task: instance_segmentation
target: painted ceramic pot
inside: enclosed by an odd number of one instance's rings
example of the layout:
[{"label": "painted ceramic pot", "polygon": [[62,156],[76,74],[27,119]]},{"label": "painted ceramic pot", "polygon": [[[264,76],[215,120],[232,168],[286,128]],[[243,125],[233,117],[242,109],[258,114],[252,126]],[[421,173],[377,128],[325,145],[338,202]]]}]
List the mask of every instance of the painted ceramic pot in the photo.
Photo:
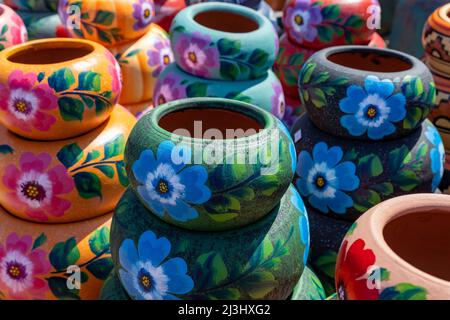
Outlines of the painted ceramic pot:
[{"label": "painted ceramic pot", "polygon": [[282,120],[284,124],[285,124],[287,128],[291,128],[292,126],[297,120],[305,111],[304,107],[299,99],[292,98],[288,96],[285,97],[286,104],[284,116]]},{"label": "painted ceramic pot", "polygon": [[63,139],[80,135],[100,125],[109,117],[121,91],[120,70],[118,63],[107,49],[91,41],[75,39],[60,39],[37,40],[5,49],[0,55],[0,122],[10,130],[19,135],[30,139],[47,140]]},{"label": "painted ceramic pot", "polygon": [[437,98],[436,100],[437,108],[433,109],[429,117],[430,119],[438,129],[444,142],[444,145],[447,151],[450,152],[450,77],[443,76],[433,72],[434,80],[436,84],[436,94]]},{"label": "painted ceramic pot", "polygon": [[381,20],[380,15],[381,11],[377,0],[358,0],[354,1],[340,0],[325,0],[321,1],[313,0],[290,0],[286,2],[283,14],[283,24],[289,39],[293,42],[303,46],[317,49],[339,45],[362,44],[367,44]]},{"label": "painted ceramic pot", "polygon": [[171,24],[174,18],[178,13],[180,11],[186,7],[186,4],[184,0],[154,0],[155,8],[155,15],[152,21],[163,28],[167,32],[169,32]]},{"label": "painted ceramic pot", "polygon": [[3,0],[4,4],[8,5],[10,7],[15,10],[19,10],[36,12],[40,11],[43,12],[56,12],[58,4],[58,0]]},{"label": "painted ceramic pot", "polygon": [[309,267],[305,266],[301,277],[299,281],[295,287],[291,300],[325,300],[326,296],[324,289],[319,279],[315,274]]},{"label": "painted ceramic pot", "polygon": [[133,189],[146,207],[165,221],[178,226],[194,230],[216,231],[240,227],[254,222],[267,214],[277,205],[292,181],[296,159],[294,144],[285,126],[273,116],[256,107],[246,103],[225,99],[202,98],[179,100],[154,109],[140,119],[130,134],[125,151],[125,165]]},{"label": "painted ceramic pot", "polygon": [[401,52],[386,49],[370,48],[363,46],[341,46],[321,50],[312,56],[305,64],[300,72],[299,83],[299,90],[300,96],[314,124],[324,131],[337,136],[353,139],[364,140],[387,140],[405,136],[416,130],[427,117],[435,105],[436,91],[432,75],[427,66],[417,59]]},{"label": "painted ceramic pot", "polygon": [[166,66],[173,62],[173,55],[169,39],[167,34],[162,28],[155,24],[151,24],[147,33],[137,41],[115,47],[110,49],[118,61],[121,68],[123,89],[121,93],[119,102],[123,105],[136,104],[152,100],[153,94],[157,79]]},{"label": "painted ceramic pot", "polygon": [[26,28],[22,20],[18,14],[13,10],[7,6],[0,3],[0,51],[11,46],[23,43],[28,40],[28,36]]},{"label": "painted ceramic pot", "polygon": [[[112,213],[81,222],[62,224],[51,224],[39,225],[16,218],[0,207],[0,219],[2,226],[0,230],[0,267],[2,271],[0,275],[0,296],[2,300],[74,300],[85,299],[90,300],[97,299],[101,288],[113,267],[110,251],[109,237]],[[68,283],[73,285],[73,289],[68,288]],[[77,290],[77,280],[79,286]]]},{"label": "painted ceramic pot", "polygon": [[86,39],[94,41],[108,47],[128,42],[139,38],[145,34],[148,30],[155,14],[155,8],[153,0],[67,0],[60,0],[58,11],[61,20],[74,37]]},{"label": "painted ceramic pot", "polygon": [[445,194],[446,194],[450,195],[450,153],[446,155],[446,161],[444,167],[444,175],[440,185],[439,188]]},{"label": "painted ceramic pot", "polygon": [[124,168],[123,155],[126,140],[136,120],[127,110],[118,105],[114,109],[109,119],[100,127],[84,135],[69,139],[49,142],[35,141],[21,138],[0,126],[0,150],[2,157],[0,164],[0,205],[13,214],[23,219],[40,222],[59,223],[78,221],[89,219],[108,212],[112,210],[128,184],[126,173]]},{"label": "painted ceramic pot", "polygon": [[389,200],[373,208],[356,221],[355,225],[345,238],[340,249],[336,269],[336,290],[340,300],[450,300],[450,254],[448,245],[450,241],[450,199],[449,195],[419,194],[401,197]]},{"label": "painted ceramic pot", "polygon": [[269,70],[266,75],[259,79],[244,81],[225,81],[204,79],[199,77],[193,76],[183,71],[174,63],[172,63],[164,69],[157,81],[153,95],[153,100],[155,107],[164,104],[168,102],[185,98],[206,97],[217,97],[237,100],[253,104],[271,113],[280,119],[283,118],[285,111],[285,99],[282,87],[280,82],[273,72]]},{"label": "painted ceramic pot", "polygon": [[271,22],[265,17],[249,8],[234,4],[213,2],[215,3],[202,3],[187,7],[178,14],[173,21],[170,33],[172,47],[176,63],[183,70],[188,73],[202,78],[233,81],[255,79],[263,77],[267,74],[267,70],[271,68],[277,55],[279,46],[278,37]]},{"label": "painted ceramic pot", "polygon": [[110,273],[108,277],[105,281],[99,295],[99,300],[131,300],[127,293],[123,287],[117,274],[114,268]]},{"label": "painted ceramic pot", "polygon": [[213,0],[185,0],[186,5],[190,6],[196,4],[206,2],[221,2],[226,3],[237,4],[245,6],[251,8],[255,10],[259,9],[260,6],[263,1],[261,0],[219,0],[221,1]]},{"label": "painted ceramic pot", "polygon": [[[303,257],[308,250],[308,235],[307,216],[302,201],[295,189],[291,185],[279,205],[269,215],[255,223],[245,227],[224,232],[196,232],[173,227],[147,211],[135,194],[130,189],[126,192],[117,206],[113,220],[111,232],[111,250],[115,266],[122,284],[129,295],[135,300],[187,299],[192,300],[222,299],[226,300],[253,299],[284,300],[291,294],[304,269]],[[156,251],[160,252],[159,257],[151,253]],[[167,286],[160,285],[166,279]]]},{"label": "painted ceramic pot", "polygon": [[406,137],[390,141],[378,142],[371,142],[352,140],[344,140],[339,137],[327,134],[315,127],[306,114],[297,121],[292,130],[298,154],[298,161],[296,171],[296,185],[305,201],[309,205],[325,214],[347,220],[353,221],[370,208],[387,199],[411,193],[425,193],[434,192],[438,186],[443,174],[443,166],[445,154],[442,141],[436,128],[427,119],[420,128]]},{"label": "painted ceramic pot", "polygon": [[58,13],[48,12],[39,12],[19,11],[15,11],[22,19],[25,25],[28,32],[28,36],[29,40],[60,37],[61,38],[67,38],[71,37],[70,33],[66,29],[59,17]]},{"label": "painted ceramic pot", "polygon": [[139,103],[135,104],[125,105],[123,106],[129,111],[138,119],[145,113],[146,113],[152,109],[153,109],[153,105],[151,101],[147,102]]}]

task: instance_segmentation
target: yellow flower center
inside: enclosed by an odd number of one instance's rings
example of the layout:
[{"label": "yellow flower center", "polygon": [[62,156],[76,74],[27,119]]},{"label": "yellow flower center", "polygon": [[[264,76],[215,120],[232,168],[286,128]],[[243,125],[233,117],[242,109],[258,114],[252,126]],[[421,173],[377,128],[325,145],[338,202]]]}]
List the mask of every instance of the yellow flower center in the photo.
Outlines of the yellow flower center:
[{"label": "yellow flower center", "polygon": [[194,52],[189,52],[188,55],[189,60],[193,62],[193,63],[197,63],[197,58]]},{"label": "yellow flower center", "polygon": [[158,185],[158,189],[160,193],[166,193],[170,190],[169,189],[167,182],[166,182],[162,180],[160,181],[159,181]]},{"label": "yellow flower center", "polygon": [[141,278],[141,282],[142,284],[145,288],[149,288],[151,287],[151,283],[150,279],[147,275],[143,275]]},{"label": "yellow flower center", "polygon": [[304,20],[302,16],[300,15],[296,15],[294,18],[295,23],[298,25],[300,25],[300,26],[304,24]]},{"label": "yellow flower center", "polygon": [[316,180],[316,185],[321,188],[322,187],[325,185],[325,179],[322,177],[318,177]]},{"label": "yellow flower center", "polygon": [[164,55],[163,58],[163,63],[166,65],[168,65],[171,61],[170,57],[168,55]]},{"label": "yellow flower center", "polygon": [[21,272],[19,267],[15,265],[13,265],[9,268],[8,272],[12,277],[17,278],[21,275]]},{"label": "yellow flower center", "polygon": [[26,187],[25,193],[31,198],[37,198],[39,195],[39,189],[34,185],[30,185]]},{"label": "yellow flower center", "polygon": [[151,12],[149,9],[145,9],[144,12],[144,17],[147,18],[150,16]]},{"label": "yellow flower center", "polygon": [[27,110],[27,104],[22,100],[18,100],[20,101],[17,101],[15,105],[16,109],[17,110],[22,113],[25,113]]},{"label": "yellow flower center", "polygon": [[367,116],[370,118],[374,118],[377,114],[377,109],[374,107],[372,106],[368,108],[367,112]]}]

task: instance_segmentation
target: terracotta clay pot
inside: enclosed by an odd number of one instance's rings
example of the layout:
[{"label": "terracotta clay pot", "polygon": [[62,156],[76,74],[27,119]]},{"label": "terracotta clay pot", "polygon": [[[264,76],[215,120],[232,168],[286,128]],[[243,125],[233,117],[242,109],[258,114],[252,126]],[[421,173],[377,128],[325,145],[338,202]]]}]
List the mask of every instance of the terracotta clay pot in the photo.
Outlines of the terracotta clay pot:
[{"label": "terracotta clay pot", "polygon": [[[155,14],[155,8],[153,0],[60,0],[58,8],[58,12],[62,22],[71,33],[75,37],[91,40],[108,47],[128,42],[139,38],[145,34],[148,30]],[[79,20],[79,25],[76,24]]]},{"label": "terracotta clay pot", "polygon": [[366,140],[385,140],[406,136],[416,130],[427,117],[435,104],[435,86],[432,75],[427,66],[417,59],[401,52],[386,49],[370,48],[363,46],[342,46],[324,49],[313,55],[303,66],[299,79],[299,90],[300,96],[314,124],[324,131],[337,136],[353,139]]},{"label": "terracotta clay pot", "polygon": [[63,139],[80,135],[100,125],[109,117],[121,91],[120,70],[118,63],[107,49],[91,41],[75,39],[59,39],[36,40],[6,49],[0,53],[0,122],[10,130],[23,137],[40,140],[48,140]]},{"label": "terracotta clay pot", "polygon": [[180,11],[186,7],[186,4],[184,0],[154,0],[155,8],[155,15],[152,21],[163,28],[167,32],[169,32],[171,23],[174,18],[178,13]]},{"label": "terracotta clay pot", "polygon": [[99,300],[131,300],[126,291],[123,287],[118,276],[116,271],[113,269],[104,283],[99,296]]},{"label": "terracotta clay pot", "polygon": [[45,142],[23,139],[12,133],[4,127],[0,127],[0,135],[2,159],[0,163],[0,204],[13,214],[23,219],[41,222],[59,223],[85,220],[108,212],[112,210],[128,184],[123,161],[123,153],[126,140],[136,120],[133,115],[117,104],[110,118],[102,126],[86,134],[71,139]]},{"label": "terracotta clay pot", "polygon": [[[59,300],[97,299],[104,281],[113,267],[109,248],[109,235],[112,213],[81,222],[62,224],[48,224],[40,225],[15,218],[0,207],[0,222],[2,226],[0,230],[0,290],[1,299]],[[68,284],[73,285],[70,289]]]},{"label": "terracotta clay pot", "polygon": [[439,187],[441,191],[445,194],[449,194],[450,196],[450,153],[446,155],[446,160],[444,166],[444,175],[441,181],[441,183]]},{"label": "terracotta clay pot", "polygon": [[201,98],[179,100],[154,109],[140,119],[130,134],[125,151],[125,163],[132,188],[146,207],[162,219],[174,225],[193,230],[215,231],[232,229],[252,223],[266,215],[277,205],[292,181],[296,159],[294,145],[289,133],[283,124],[269,113],[246,103],[226,99]]},{"label": "terracotta clay pot", "polygon": [[326,297],[324,289],[319,279],[316,275],[310,268],[306,266],[303,271],[302,275],[299,281],[294,289],[292,296],[290,300],[325,300]]},{"label": "terracotta clay pot", "polygon": [[110,49],[118,61],[121,69],[123,89],[120,96],[119,102],[123,105],[136,104],[151,101],[153,97],[153,93],[157,79],[166,66],[173,62],[173,55],[167,33],[162,28],[155,24],[151,24],[146,34],[138,40],[124,45],[114,47]]},{"label": "terracotta clay pot", "polygon": [[325,214],[347,220],[353,221],[366,211],[384,200],[394,197],[412,193],[421,193],[434,192],[440,183],[444,170],[443,166],[445,154],[443,144],[438,132],[429,120],[424,121],[420,128],[404,138],[389,141],[375,142],[352,140],[346,140],[339,137],[327,134],[317,128],[309,119],[308,115],[304,114],[295,124],[292,129],[298,157],[295,182],[306,203]]},{"label": "terracotta clay pot", "polygon": [[28,34],[29,41],[30,40],[59,37],[64,38],[70,38],[71,36],[61,21],[58,14],[53,12],[41,12],[19,11],[15,11],[22,19],[26,27]]},{"label": "terracotta clay pot", "polygon": [[[133,192],[129,189],[124,195],[116,208],[111,229],[111,251],[115,267],[123,286],[132,299],[139,300],[184,299],[195,300],[226,299],[224,300],[256,299],[284,300],[289,296],[299,280],[304,268],[303,258],[308,247],[304,240],[308,237],[307,216],[301,199],[295,189],[291,186],[277,207],[268,215],[257,222],[245,227],[222,232],[196,232],[176,228],[148,212]],[[166,287],[160,285],[162,279],[168,279]],[[158,257],[151,252],[161,252]]]},{"label": "terracotta clay pot", "polygon": [[4,4],[8,5],[10,7],[15,10],[21,10],[35,12],[56,12],[58,4],[58,0],[3,0]]},{"label": "terracotta clay pot", "polygon": [[22,20],[18,14],[13,10],[7,6],[0,3],[0,51],[11,46],[23,43],[28,40],[28,36],[26,28]]},{"label": "terracotta clay pot", "polygon": [[336,288],[339,299],[357,300],[450,300],[450,254],[449,250],[450,238],[450,195],[419,194],[400,197],[386,201],[373,208],[356,221],[355,225],[343,241],[338,257],[336,271]]}]

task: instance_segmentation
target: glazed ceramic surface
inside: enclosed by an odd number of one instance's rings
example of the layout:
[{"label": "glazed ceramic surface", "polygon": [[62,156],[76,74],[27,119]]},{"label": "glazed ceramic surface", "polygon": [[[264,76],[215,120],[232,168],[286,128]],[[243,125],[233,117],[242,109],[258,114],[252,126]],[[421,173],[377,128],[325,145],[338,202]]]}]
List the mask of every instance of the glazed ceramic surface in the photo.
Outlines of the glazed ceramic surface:
[{"label": "glazed ceramic surface", "polygon": [[13,10],[7,6],[0,3],[0,51],[11,46],[23,43],[28,40],[28,36],[26,28],[22,20],[18,14]]},{"label": "glazed ceramic surface", "polygon": [[[290,187],[278,206],[269,215],[255,223],[243,228],[217,233],[189,231],[173,227],[149,213],[131,190],[126,192],[116,208],[111,231],[111,247],[114,264],[125,289],[132,299],[139,300],[183,299],[198,300],[223,299],[229,300],[246,299],[261,299],[282,300],[288,297],[299,280],[304,268],[304,256],[307,251],[308,230],[306,213],[300,197],[293,187]],[[161,286],[161,281],[166,281],[167,286]]]},{"label": "glazed ceramic surface", "polygon": [[58,14],[53,12],[39,12],[19,11],[15,11],[22,19],[26,27],[28,32],[28,36],[29,40],[41,39],[48,38],[54,38],[58,37],[67,38],[71,37],[70,33],[66,29],[60,19]]},{"label": "glazed ceramic surface", "polygon": [[15,133],[23,137],[41,140],[49,140],[62,139],[76,136],[86,132],[98,126],[107,119],[118,99],[121,90],[120,71],[118,63],[107,49],[91,41],[75,39],[44,39],[33,41],[6,49],[0,53],[0,120],[2,124]]},{"label": "glazed ceramic surface", "polygon": [[450,300],[450,259],[449,248],[450,240],[448,231],[450,227],[450,195],[419,194],[401,197],[389,200],[373,208],[358,219],[343,241],[338,257],[336,271],[336,288],[339,299],[359,300]]},{"label": "glazed ceramic surface", "polygon": [[229,81],[211,80],[205,79],[191,75],[183,71],[174,63],[172,63],[164,69],[157,81],[153,95],[153,99],[155,107],[164,104],[168,102],[185,98],[208,97],[218,97],[236,100],[253,104],[271,113],[280,119],[283,118],[285,111],[285,99],[282,87],[280,82],[273,72],[269,70],[266,76],[258,79],[245,81]]},{"label": "glazed ceramic surface", "polygon": [[56,12],[58,4],[58,0],[3,0],[4,4],[9,6],[15,10],[20,10],[36,12],[38,11],[45,12],[47,11],[52,12]]},{"label": "glazed ceramic surface", "polygon": [[[64,24],[73,36],[94,41],[108,47],[137,39],[145,34],[148,30],[155,14],[155,8],[153,0],[60,0],[58,11],[60,17]],[[81,14],[78,25],[78,14]]]},{"label": "glazed ceramic surface", "polygon": [[295,122],[305,111],[305,109],[299,99],[292,98],[288,96],[285,97],[286,104],[284,116],[282,121],[286,126],[287,128],[291,128],[292,126]]},{"label": "glazed ceramic surface", "polygon": [[178,14],[173,21],[170,32],[172,48],[174,53],[175,60],[179,67],[188,73],[202,78],[233,81],[254,79],[264,77],[274,62],[278,52],[279,44],[278,37],[271,22],[265,17],[251,9],[238,5],[213,2],[215,3],[202,3],[187,7]]},{"label": "glazed ceramic surface", "polygon": [[123,88],[119,101],[121,105],[136,104],[151,101],[153,97],[153,92],[158,78],[166,66],[173,62],[173,55],[167,33],[156,24],[151,24],[149,29],[145,35],[138,40],[124,45],[114,47],[110,49],[115,56],[121,67]]},{"label": "glazed ceramic surface", "polygon": [[138,119],[145,113],[146,113],[152,109],[153,109],[153,103],[150,101],[146,102],[134,104],[126,105],[123,106],[129,111]]},{"label": "glazed ceramic surface", "polygon": [[0,299],[5,300],[24,300],[74,300],[85,299],[90,300],[97,299],[102,286],[113,266],[110,253],[109,237],[112,214],[107,214],[100,217],[76,223],[39,225],[16,218],[0,208],[0,219],[2,226],[0,230],[0,290]]},{"label": "glazed ceramic surface", "polygon": [[155,15],[152,21],[163,28],[167,32],[169,32],[171,23],[172,23],[173,19],[179,11],[180,11],[187,6],[184,0],[154,0],[155,8]]},{"label": "glazed ceramic surface", "polygon": [[319,279],[315,274],[310,268],[306,266],[303,271],[302,275],[294,290],[291,300],[325,300],[326,297],[324,289]]},{"label": "glazed ceramic surface", "polygon": [[370,142],[353,140],[344,140],[338,137],[327,134],[316,128],[306,114],[297,121],[292,130],[298,154],[298,161],[296,171],[296,185],[305,201],[314,208],[328,215],[352,221],[369,209],[384,200],[402,195],[413,193],[434,192],[438,186],[443,174],[443,165],[445,153],[442,141],[436,128],[427,119],[420,128],[406,137],[390,141],[378,142]]},{"label": "glazed ceramic surface", "polygon": [[[303,46],[318,49],[337,45],[364,44],[368,43],[376,27],[376,20],[380,18],[380,8],[377,0],[358,0],[354,1],[340,0],[325,0],[321,1],[313,0],[290,0],[286,2],[283,14],[283,24],[286,32],[291,41]],[[369,29],[369,24],[374,24],[374,27]]]},{"label": "glazed ceramic surface", "polygon": [[34,141],[20,138],[3,127],[0,128],[0,151],[2,160],[0,164],[0,204],[13,214],[21,218],[32,221],[58,223],[84,220],[103,214],[112,210],[123,192],[128,183],[123,161],[123,154],[126,140],[135,122],[134,116],[120,106],[116,106],[110,118],[100,127],[86,134],[72,139],[49,142]]},{"label": "glazed ceramic surface", "polygon": [[104,283],[99,296],[99,300],[131,300],[127,293],[123,287],[117,274],[114,268],[113,269]]},{"label": "glazed ceramic surface", "polygon": [[[125,163],[132,187],[147,208],[162,219],[172,224],[194,230],[223,230],[238,227],[252,223],[269,213],[279,202],[289,185],[293,177],[296,158],[293,142],[283,124],[268,113],[246,103],[222,99],[201,98],[201,99],[180,100],[152,110],[141,118],[133,129],[125,150]],[[194,121],[201,121],[202,128],[196,127]],[[232,130],[233,134],[227,138],[226,130]],[[211,130],[216,128],[220,131],[212,133]]]},{"label": "glazed ceramic surface", "polygon": [[363,140],[385,140],[401,137],[409,134],[419,127],[435,105],[436,91],[431,72],[422,62],[411,56],[397,51],[359,46],[340,46],[321,50],[311,57],[302,68],[299,79],[299,88],[300,96],[314,124],[322,130],[331,134],[347,138]]}]

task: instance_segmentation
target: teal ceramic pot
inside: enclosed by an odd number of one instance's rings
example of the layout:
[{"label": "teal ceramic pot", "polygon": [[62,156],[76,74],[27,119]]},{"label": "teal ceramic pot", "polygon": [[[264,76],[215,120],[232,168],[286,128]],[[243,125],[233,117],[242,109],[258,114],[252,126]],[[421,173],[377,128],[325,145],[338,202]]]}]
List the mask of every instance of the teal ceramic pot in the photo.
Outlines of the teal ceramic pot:
[{"label": "teal ceramic pot", "polygon": [[162,219],[174,225],[194,230],[216,231],[240,227],[254,222],[270,212],[279,202],[292,180],[294,172],[296,158],[294,145],[285,126],[278,120],[266,112],[246,103],[223,99],[202,98],[179,100],[152,110],[141,118],[133,129],[127,142],[125,153],[125,163],[132,187],[144,205],[151,211]]},{"label": "teal ceramic pot", "polygon": [[322,130],[331,134],[347,138],[363,140],[385,140],[406,136],[419,127],[435,105],[436,90],[432,75],[426,65],[416,58],[398,51],[360,46],[342,46],[324,49],[313,55],[305,64],[300,72],[299,83],[299,90],[300,96],[314,124]]},{"label": "teal ceramic pot", "polygon": [[294,187],[290,187],[276,208],[267,216],[255,223],[245,227],[224,232],[197,232],[180,229],[164,222],[154,215],[150,214],[131,190],[126,192],[117,206],[113,220],[111,236],[113,261],[123,286],[132,299],[139,300],[183,299],[198,300],[223,299],[227,300],[248,299],[260,299],[285,300],[292,292],[304,269],[304,255],[308,248],[307,240],[308,236],[307,215],[301,199]]},{"label": "teal ceramic pot", "polygon": [[27,29],[28,33],[29,40],[60,37],[70,37],[70,34],[62,23],[57,13],[49,12],[38,12],[20,11],[16,11],[22,19]]},{"label": "teal ceramic pot", "polygon": [[249,8],[234,4],[214,2],[201,3],[187,7],[178,13],[172,23],[170,32],[171,42],[175,60],[179,67],[190,74],[207,79],[226,80],[230,81],[256,79],[265,76],[267,72],[272,66],[277,55],[279,44],[278,36],[271,22],[264,16]]},{"label": "teal ceramic pot", "polygon": [[411,193],[427,193],[434,192],[440,183],[444,170],[443,165],[445,155],[442,140],[436,128],[427,119],[420,128],[406,137],[390,141],[373,142],[343,139],[339,137],[327,134],[317,128],[310,120],[306,113],[293,125],[292,131],[298,156],[295,183],[306,203],[324,214],[347,220],[353,221],[370,208],[387,199]]},{"label": "teal ceramic pot", "polygon": [[3,3],[7,5],[15,10],[20,10],[34,12],[56,12],[59,0],[3,0]]},{"label": "teal ceramic pot", "polygon": [[108,277],[105,281],[99,295],[99,300],[131,300],[127,293],[123,287],[117,274],[114,268],[110,273]]},{"label": "teal ceramic pot", "polygon": [[301,277],[294,290],[291,300],[325,300],[326,296],[325,291],[319,279],[313,271],[307,266],[306,266]]},{"label": "teal ceramic pot", "polygon": [[255,105],[273,114],[281,120],[285,112],[285,99],[282,87],[279,80],[271,70],[267,74],[259,79],[244,81],[231,81],[209,80],[191,75],[181,70],[174,62],[165,68],[158,78],[153,95],[153,99],[155,107],[167,102],[185,98],[206,97],[218,97],[242,101]]}]

